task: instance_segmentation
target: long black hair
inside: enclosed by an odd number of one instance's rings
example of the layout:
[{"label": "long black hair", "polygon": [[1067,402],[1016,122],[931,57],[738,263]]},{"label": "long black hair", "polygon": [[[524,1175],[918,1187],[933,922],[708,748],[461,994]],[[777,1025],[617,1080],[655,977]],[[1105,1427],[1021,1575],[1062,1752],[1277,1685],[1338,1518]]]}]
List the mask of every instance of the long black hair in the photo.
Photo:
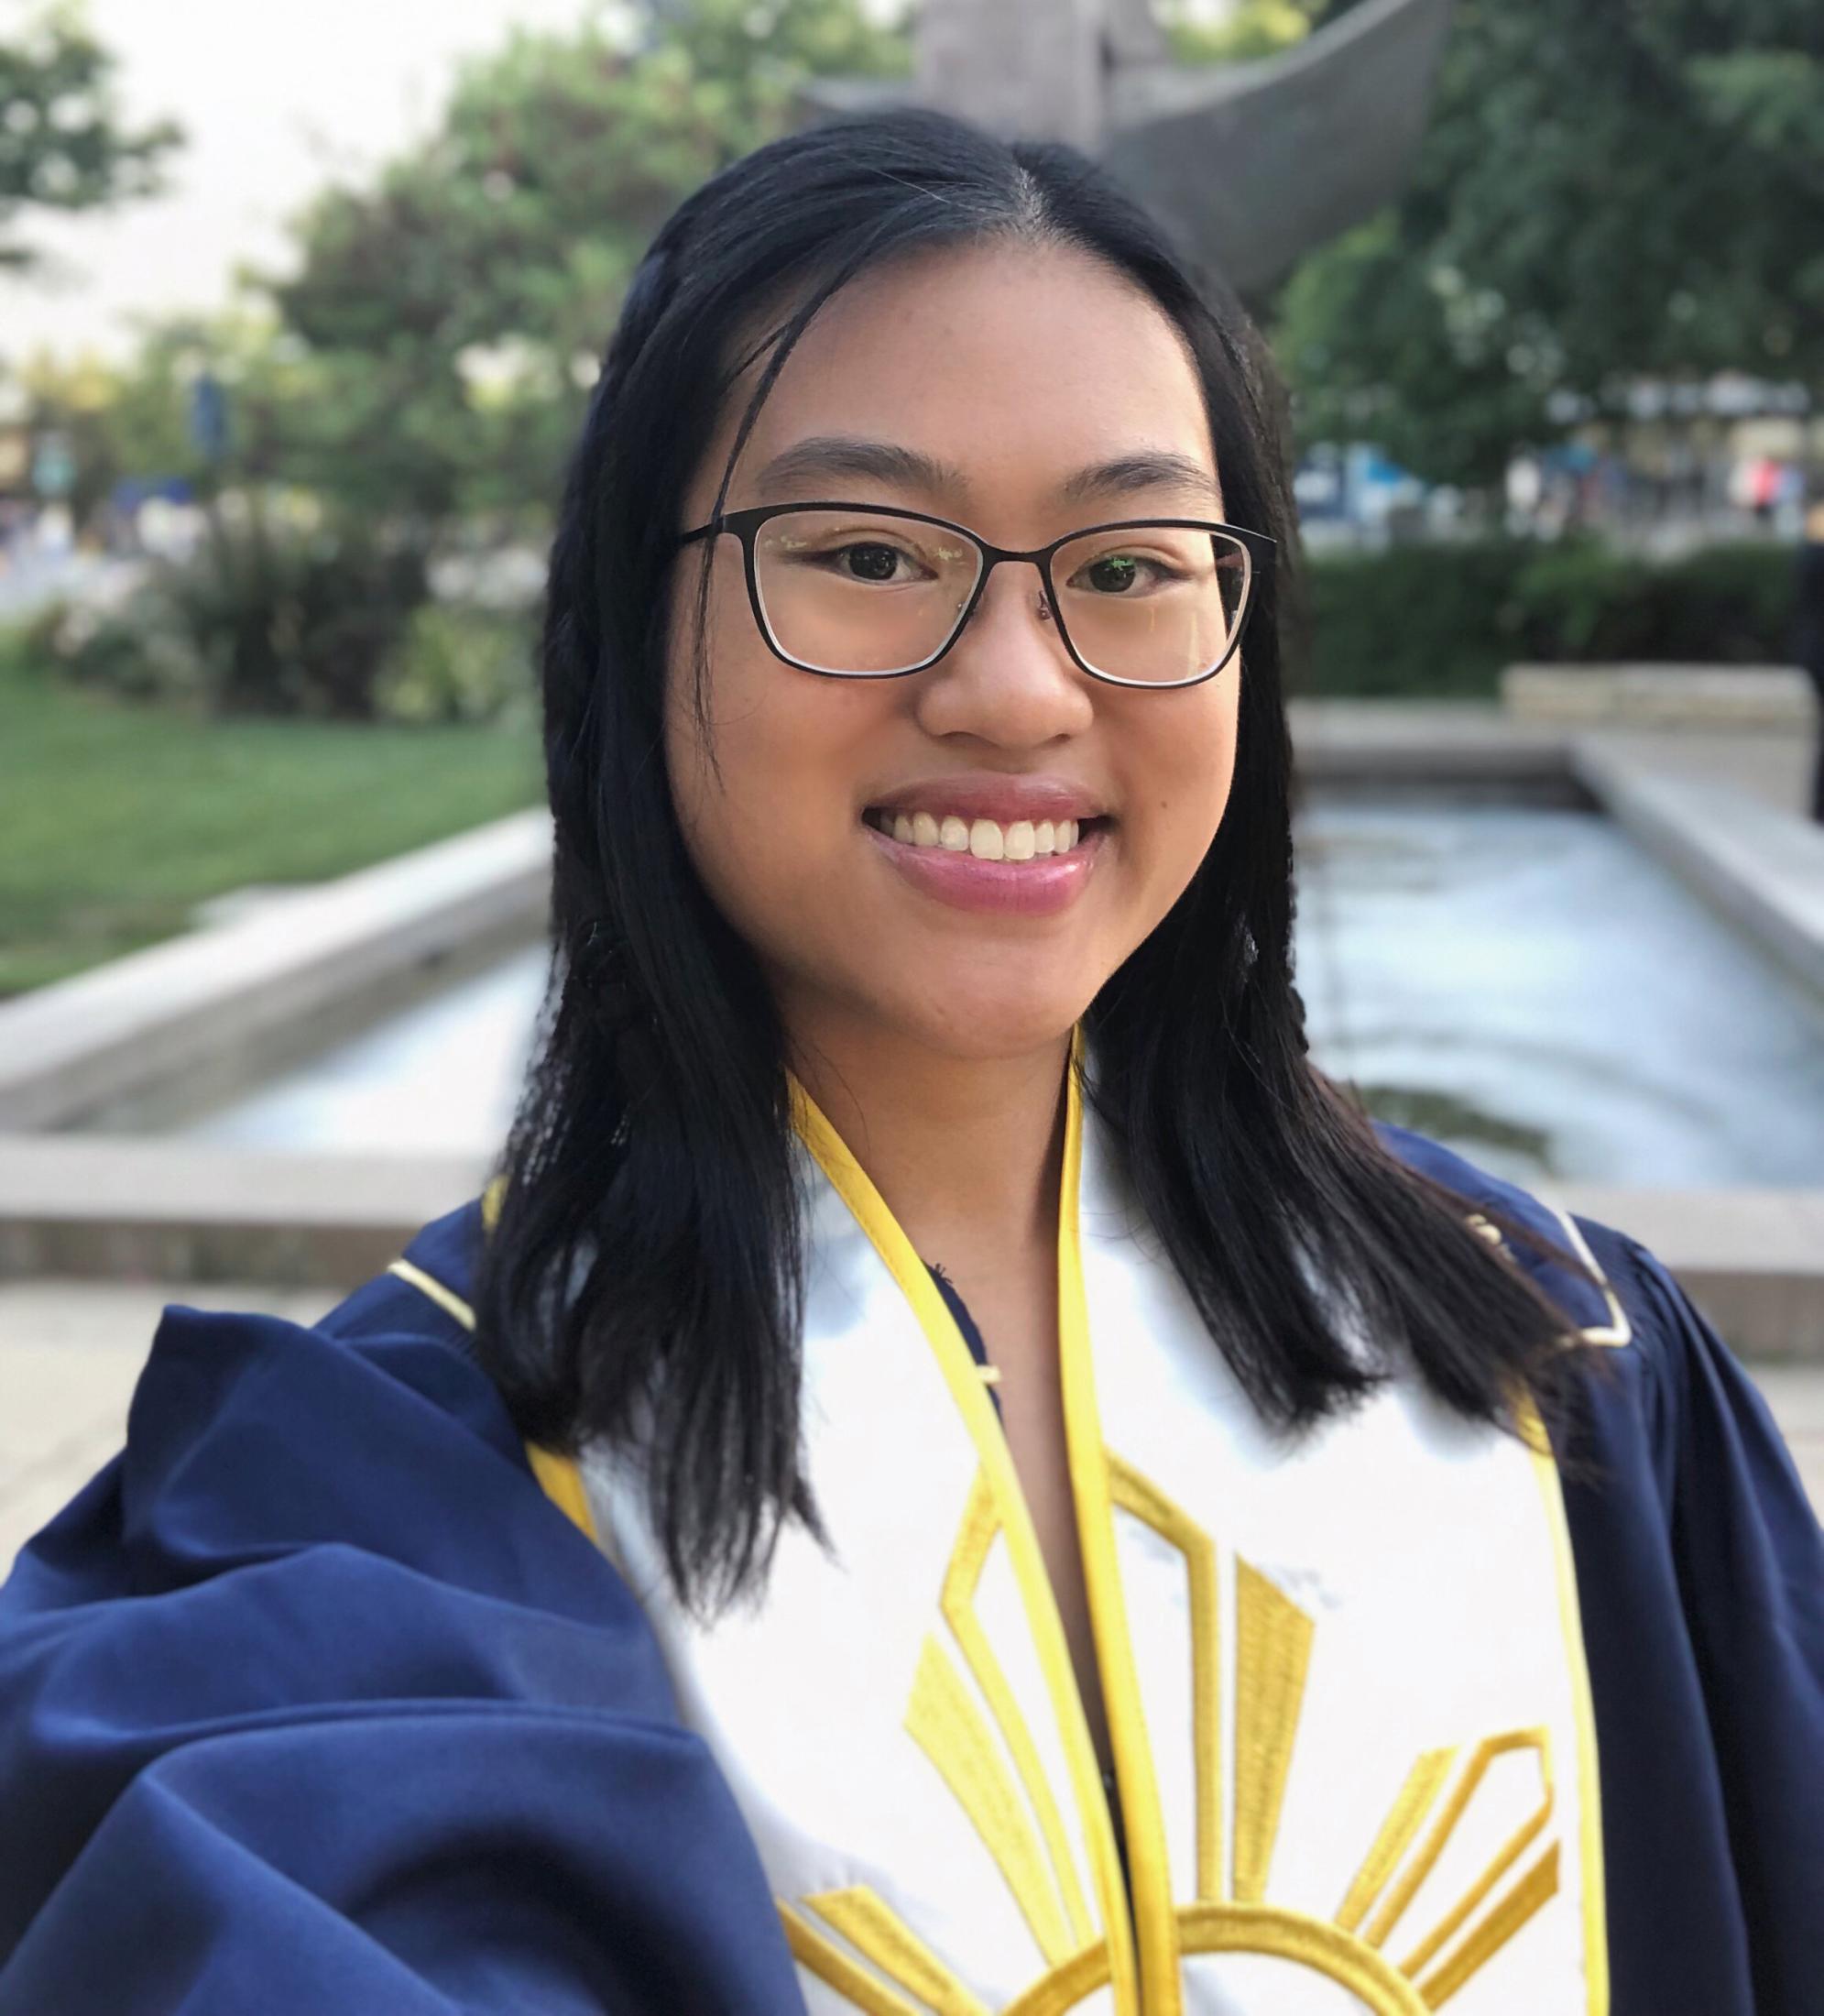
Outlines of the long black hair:
[{"label": "long black hair", "polygon": [[[501,1167],[504,1197],[477,1277],[478,1347],[524,1435],[562,1450],[606,1440],[637,1462],[676,1589],[706,1608],[762,1576],[782,1519],[815,1520],[800,1464],[802,1246],[782,1027],[755,958],[712,904],[688,859],[667,782],[661,729],[672,576],[683,499],[740,369],[765,357],[718,492],[787,354],[823,302],[864,268],[926,248],[1013,239],[1076,247],[1139,286],[1183,332],[1201,378],[1229,516],[1294,548],[1280,402],[1259,341],[1236,304],[1193,275],[1152,219],[1086,158],[1059,144],[1006,144],[936,113],[904,111],[827,124],[761,148],[710,180],[662,227],[633,279],[573,460],[552,551],[541,649],[548,783],[556,832],[552,975],[533,1065]],[[1268,575],[1248,635],[1232,792],[1209,852],[1177,904],[1100,992],[1087,1018],[1096,1104],[1120,1144],[1136,1192],[1229,1364],[1262,1414],[1292,1430],[1352,1402],[1403,1356],[1436,1396],[1469,1419],[1511,1426],[1523,1396],[1549,1399],[1566,1334],[1563,1314],[1467,1224],[1461,1200],[1409,1171],[1311,1062],[1291,963],[1294,901],[1290,751],[1282,689],[1282,583]],[[1353,1315],[1386,1355],[1369,1364],[1314,1283],[1343,1283]]]}]

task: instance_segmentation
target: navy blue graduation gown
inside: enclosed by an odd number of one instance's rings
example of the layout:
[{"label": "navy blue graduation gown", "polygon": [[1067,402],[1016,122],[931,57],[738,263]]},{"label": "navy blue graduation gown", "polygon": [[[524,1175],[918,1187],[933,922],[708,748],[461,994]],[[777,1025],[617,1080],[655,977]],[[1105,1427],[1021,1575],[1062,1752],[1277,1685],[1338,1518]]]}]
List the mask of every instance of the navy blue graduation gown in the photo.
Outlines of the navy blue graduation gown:
[{"label": "navy blue graduation gown", "polygon": [[[300,2016],[309,2011],[439,2016],[463,2011],[802,2011],[764,1877],[732,1799],[704,1748],[681,1728],[651,1636],[616,1572],[543,1495],[490,1383],[456,1348],[460,1327],[398,1277],[381,1277],[313,1329],[255,1316],[168,1310],[135,1397],[126,1449],[25,1551],[0,1598],[0,2010],[6,2016]],[[474,1209],[433,1227],[412,1249],[449,1270]]]},{"label": "navy blue graduation gown", "polygon": [[[681,1727],[651,1637],[616,1571],[546,1497],[459,1320],[405,1278],[383,1275],[312,1328],[260,1317],[168,1310],[135,1398],[126,1447],[25,1550],[0,1600],[0,2016],[364,2011],[791,2011],[803,2003],[757,1856],[707,1750]],[[1618,1231],[1578,1220],[1632,1333],[1588,1383],[1564,1480],[1600,1748],[1613,2016],[1818,2016],[1824,2009],[1824,1551],[1816,1520],[1763,1402],[1710,1327],[1654,1256]],[[1496,1204],[1562,1236],[1539,1203],[1421,1137],[1387,1126],[1388,1145],[1475,1205]],[[465,1297],[481,1226],[475,1204],[424,1229],[406,1255],[424,1276]],[[1580,1323],[1612,1314],[1590,1288],[1519,1254]]]}]

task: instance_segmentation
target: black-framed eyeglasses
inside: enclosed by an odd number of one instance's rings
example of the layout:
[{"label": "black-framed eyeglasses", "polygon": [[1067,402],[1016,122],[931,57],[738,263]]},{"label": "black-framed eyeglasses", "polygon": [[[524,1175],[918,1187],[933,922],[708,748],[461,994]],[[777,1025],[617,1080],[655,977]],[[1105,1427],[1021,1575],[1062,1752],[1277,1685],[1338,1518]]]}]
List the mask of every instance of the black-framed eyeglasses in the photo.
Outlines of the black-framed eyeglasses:
[{"label": "black-framed eyeglasses", "polygon": [[740,540],[752,612],[769,648],[789,666],[834,678],[894,678],[927,669],[950,651],[978,606],[993,567],[1006,561],[1033,564],[1044,591],[1041,612],[1054,620],[1072,661],[1092,678],[1128,687],[1185,687],[1211,678],[1234,657],[1276,544],[1268,535],[1215,521],[1188,519],[1127,520],[1089,526],[1030,552],[996,547],[960,524],[921,512],[856,502],[816,501],[760,506],[723,515],[680,536],[679,545],[728,532]]}]

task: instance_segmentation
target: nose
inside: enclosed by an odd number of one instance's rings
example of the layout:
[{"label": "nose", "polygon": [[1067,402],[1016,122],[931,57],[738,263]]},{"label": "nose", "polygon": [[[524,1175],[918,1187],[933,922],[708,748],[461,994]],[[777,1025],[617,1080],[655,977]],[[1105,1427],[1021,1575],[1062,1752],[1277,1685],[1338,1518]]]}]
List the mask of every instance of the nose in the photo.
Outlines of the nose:
[{"label": "nose", "polygon": [[946,655],[918,682],[917,715],[925,731],[939,737],[969,736],[1005,750],[1034,749],[1083,732],[1094,718],[1094,702],[1088,681],[1072,662],[1059,634],[1036,566],[1021,561],[995,567],[966,627]]}]

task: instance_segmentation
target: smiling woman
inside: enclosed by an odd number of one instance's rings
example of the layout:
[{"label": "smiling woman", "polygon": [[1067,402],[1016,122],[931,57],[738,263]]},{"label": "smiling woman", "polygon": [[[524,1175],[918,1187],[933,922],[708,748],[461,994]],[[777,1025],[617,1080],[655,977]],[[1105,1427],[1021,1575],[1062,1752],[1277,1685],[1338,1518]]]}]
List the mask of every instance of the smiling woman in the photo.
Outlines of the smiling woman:
[{"label": "smiling woman", "polygon": [[[550,1012],[497,1180],[314,1329],[173,1311],[154,1349],[125,1456],[29,1548],[0,1608],[0,1759],[12,1798],[56,1824],[0,1837],[0,2009],[207,2006],[1063,2012],[1560,2012],[1791,2016],[1824,2005],[1819,1533],[1758,1397],[1663,1266],[1622,1232],[1560,1213],[1412,1133],[1371,1123],[1309,1061],[1292,970],[1290,773],[1280,670],[1288,495],[1268,373],[1240,313],[1195,282],[1150,220],[1069,149],[1001,143],[933,114],[830,124],[731,166],[665,225],[631,288],[574,460],[552,564],[542,665],[556,862]],[[157,1987],[137,2004],[108,1955],[157,1952]]]},{"label": "smiling woman", "polygon": [[[1240,687],[1235,652],[1252,552],[1271,540],[1225,528],[1200,379],[1178,329],[1131,281],[1077,247],[1015,242],[912,252],[848,283],[801,334],[756,415],[723,499],[718,497],[747,402],[731,399],[684,500],[687,520],[706,525],[707,603],[694,629],[695,569],[676,575],[666,750],[673,798],[694,870],[769,973],[769,987],[819,1090],[854,1041],[896,1046],[890,1079],[965,1052],[980,1064],[1051,1050],[1191,882],[1221,818],[1233,765]],[[853,488],[873,467],[868,503],[810,508],[834,477]],[[1135,511],[1182,509],[1186,490],[1214,515],[1208,523],[1142,520]],[[880,814],[930,821],[900,841]],[[984,531],[921,514],[968,510]],[[786,676],[781,661],[824,677]]]}]

